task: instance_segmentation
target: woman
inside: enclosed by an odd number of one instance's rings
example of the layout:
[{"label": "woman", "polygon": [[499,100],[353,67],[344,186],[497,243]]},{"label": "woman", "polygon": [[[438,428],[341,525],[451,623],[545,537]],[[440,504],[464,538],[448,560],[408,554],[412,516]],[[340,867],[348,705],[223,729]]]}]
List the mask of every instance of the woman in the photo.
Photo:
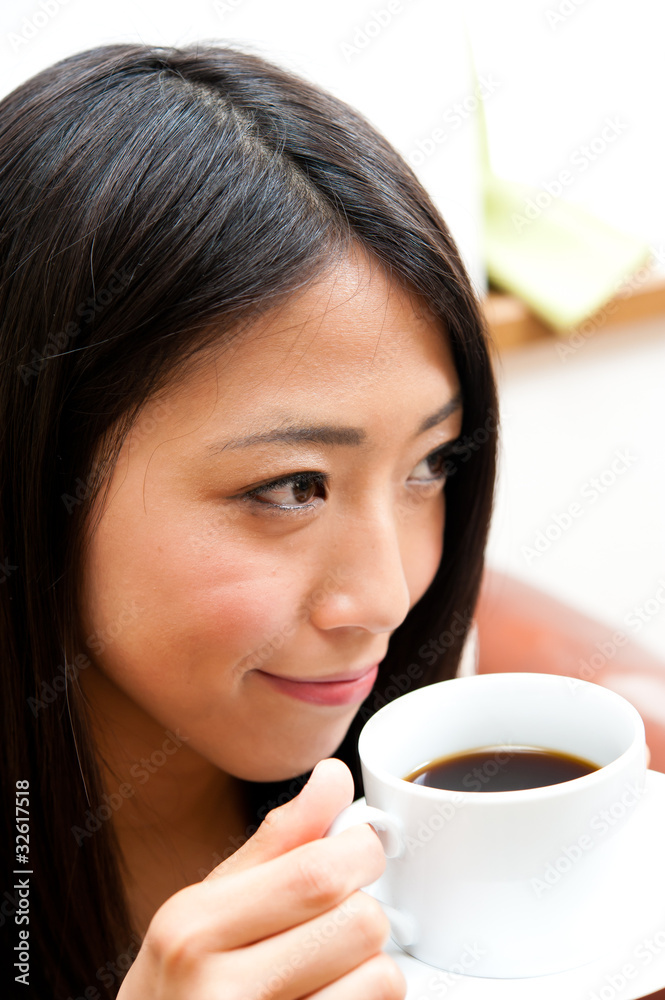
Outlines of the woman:
[{"label": "woman", "polygon": [[[326,94],[253,56],[216,46],[175,49],[113,44],[70,57],[20,86],[0,105],[3,553],[4,801],[28,797],[30,840],[20,848],[30,875],[28,985],[37,997],[123,998],[402,997],[405,982],[382,949],[389,929],[382,911],[360,888],[377,878],[384,864],[378,838],[367,825],[322,840],[335,815],[363,790],[355,747],[361,726],[378,707],[404,691],[455,675],[480,585],[495,471],[496,397],[481,314],[456,248],[438,213],[402,159],[356,112]],[[19,943],[12,919],[24,904],[15,895],[4,910],[7,954]],[[18,865],[14,814],[5,821],[5,858]]]}]

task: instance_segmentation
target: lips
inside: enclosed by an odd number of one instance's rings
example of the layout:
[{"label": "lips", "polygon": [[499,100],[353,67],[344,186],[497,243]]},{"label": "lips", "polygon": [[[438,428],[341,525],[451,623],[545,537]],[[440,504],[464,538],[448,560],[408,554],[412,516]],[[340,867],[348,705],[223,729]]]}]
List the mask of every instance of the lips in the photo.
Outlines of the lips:
[{"label": "lips", "polygon": [[274,690],[305,702],[326,705],[360,704],[370,692],[377,677],[379,664],[376,663],[360,671],[341,673],[320,678],[301,679],[284,677],[259,670],[254,671]]}]

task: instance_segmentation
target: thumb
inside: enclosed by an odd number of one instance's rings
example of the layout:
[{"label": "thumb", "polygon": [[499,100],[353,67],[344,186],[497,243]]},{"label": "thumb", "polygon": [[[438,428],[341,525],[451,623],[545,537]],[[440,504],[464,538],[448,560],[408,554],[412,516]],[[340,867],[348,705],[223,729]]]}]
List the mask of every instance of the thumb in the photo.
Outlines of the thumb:
[{"label": "thumb", "polygon": [[250,868],[281,855],[302,844],[323,837],[340,811],[352,802],[354,790],[353,777],[347,765],[337,758],[326,758],[317,763],[308,781],[295,798],[269,812],[253,836],[246,841],[236,852],[210,872],[204,881]]}]

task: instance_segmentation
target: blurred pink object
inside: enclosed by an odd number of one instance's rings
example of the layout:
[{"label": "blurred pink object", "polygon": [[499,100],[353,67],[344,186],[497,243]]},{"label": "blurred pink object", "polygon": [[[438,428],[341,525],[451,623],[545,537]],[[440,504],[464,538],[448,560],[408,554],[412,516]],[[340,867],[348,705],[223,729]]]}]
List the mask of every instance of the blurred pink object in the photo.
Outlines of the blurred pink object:
[{"label": "blurred pink object", "polygon": [[[665,663],[628,637],[626,633],[590,618],[542,591],[516,579],[491,570],[486,570],[476,614],[479,638],[479,673],[519,671],[540,671],[578,677],[607,687],[622,695],[635,706],[644,719],[652,769],[665,772]],[[659,995],[665,1000],[664,990]]]}]

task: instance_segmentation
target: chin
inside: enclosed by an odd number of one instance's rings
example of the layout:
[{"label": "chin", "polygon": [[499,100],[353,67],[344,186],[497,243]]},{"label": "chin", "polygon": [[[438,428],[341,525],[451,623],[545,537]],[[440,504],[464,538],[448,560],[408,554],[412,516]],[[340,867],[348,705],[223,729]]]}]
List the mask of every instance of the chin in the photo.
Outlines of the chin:
[{"label": "chin", "polygon": [[234,762],[235,766],[223,768],[242,780],[267,783],[289,781],[311,771],[320,760],[333,756],[343,740],[351,721],[350,719],[340,731],[333,732],[326,738],[319,734],[315,740],[309,742],[300,750],[292,745],[287,748],[273,746],[270,753],[257,751],[252,758]]}]

